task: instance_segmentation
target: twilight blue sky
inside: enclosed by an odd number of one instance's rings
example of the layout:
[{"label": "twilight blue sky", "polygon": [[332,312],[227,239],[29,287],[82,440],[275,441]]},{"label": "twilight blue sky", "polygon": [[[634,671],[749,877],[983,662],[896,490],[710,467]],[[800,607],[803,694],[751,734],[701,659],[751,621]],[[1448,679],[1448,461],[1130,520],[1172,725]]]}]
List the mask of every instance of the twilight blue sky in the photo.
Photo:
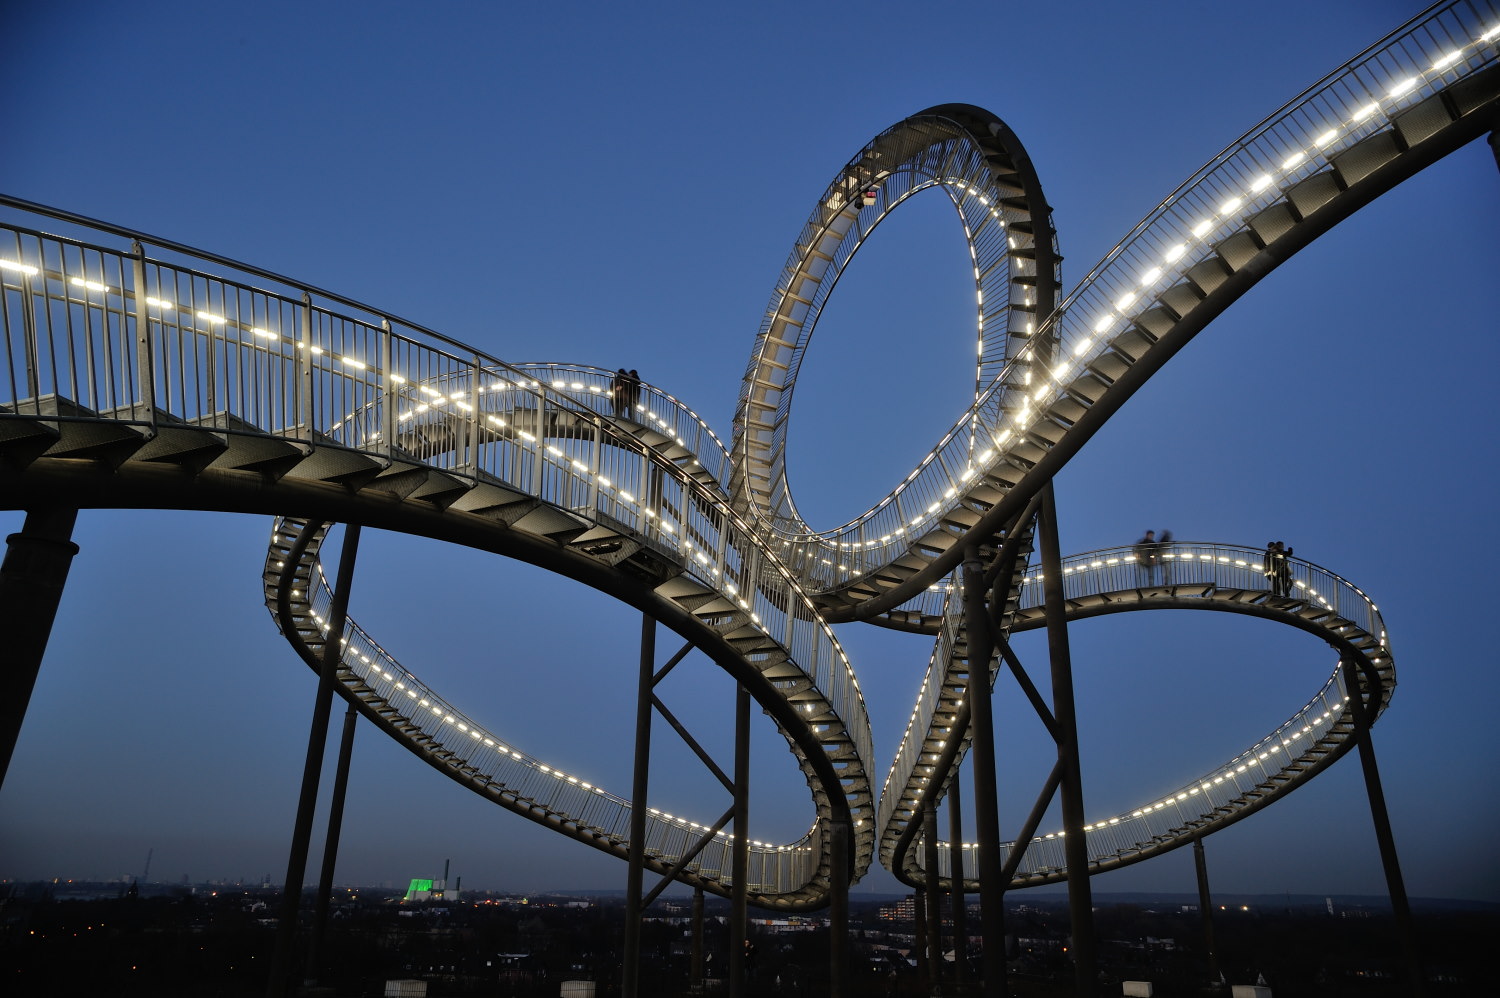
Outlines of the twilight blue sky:
[{"label": "twilight blue sky", "polygon": [[[977,103],[1006,120],[1029,149],[1056,214],[1067,290],[1167,193],[1240,134],[1420,9],[1401,2],[943,4],[401,3],[109,4],[55,0],[0,12],[0,190],[243,260],[371,303],[505,358],[633,367],[698,410],[727,440],[736,392],[771,286],[816,196],[868,138],[935,103]],[[1271,275],[1177,356],[1057,479],[1064,553],[1133,541],[1144,528],[1259,546],[1276,537],[1372,593],[1389,624],[1400,684],[1375,739],[1410,894],[1500,900],[1496,728],[1466,705],[1487,703],[1496,655],[1485,621],[1496,532],[1493,372],[1500,361],[1493,296],[1500,258],[1500,174],[1489,148],[1474,143],[1376,202]],[[0,803],[0,878],[137,875],[152,849],[151,879],[282,877],[315,681],[278,637],[259,595],[268,519],[215,513],[84,511],[69,588]],[[628,791],[637,614],[606,597],[524,565],[420,539],[366,531],[352,615],[457,706],[533,754],[622,794]],[[972,387],[972,288],[958,225],[935,193],[897,212],[863,252],[831,300],[799,381],[790,464],[799,505],[819,526],[842,522],[888,490],[953,422]],[[1266,734],[1308,699],[1335,664],[1316,639],[1225,614],[1153,613],[1086,622],[1073,628],[1088,812],[1108,814],[1181,784]],[[482,802],[363,726],[358,740],[338,879],[373,883],[440,874],[445,857],[470,888],[623,888],[625,865]],[[1357,761],[1351,756],[1297,794],[1208,841],[1211,881],[1220,892],[1376,893],[1385,889]],[[931,649],[927,641],[861,624],[838,628],[867,692],[881,773],[885,772]],[[812,815],[804,786],[774,729],[762,719],[755,735],[755,837],[794,838]],[[1002,699],[1003,829],[1014,832],[1046,770],[1039,724]],[[726,751],[731,684],[699,657],[665,694],[709,744]],[[709,820],[726,807],[659,724],[654,805]],[[1192,859],[1187,850],[1096,879],[1095,890],[1192,890]],[[1021,654],[1045,674],[1044,647],[1027,639]],[[895,889],[878,869],[857,890]]]}]

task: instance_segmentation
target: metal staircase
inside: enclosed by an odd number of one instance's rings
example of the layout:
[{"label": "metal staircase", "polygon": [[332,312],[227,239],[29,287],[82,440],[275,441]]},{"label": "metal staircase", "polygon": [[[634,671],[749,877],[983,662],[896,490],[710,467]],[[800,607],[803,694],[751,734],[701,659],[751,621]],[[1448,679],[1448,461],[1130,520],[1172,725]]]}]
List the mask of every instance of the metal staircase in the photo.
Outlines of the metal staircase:
[{"label": "metal staircase", "polygon": [[[1168,197],[1093,269],[1050,316],[1037,317],[1034,330],[1024,305],[1025,281],[978,292],[985,309],[978,330],[983,356],[995,356],[996,374],[981,385],[976,401],[912,473],[876,506],[834,530],[816,531],[799,518],[784,473],[784,443],[798,361],[809,345],[817,310],[789,314],[782,303],[789,291],[816,281],[824,297],[828,282],[806,233],[816,231],[831,193],[820,201],[778,282],[742,390],[734,450],[739,463],[734,493],[780,541],[786,562],[802,578],[830,620],[868,619],[888,613],[952,572],[962,554],[962,536],[997,531],[1158,368],[1251,286],[1322,233],[1402,180],[1500,124],[1500,5],[1485,2],[1436,5],[1333,73],[1235,142]],[[1016,197],[1000,197],[1025,153],[1013,148],[984,157],[998,166],[989,176],[935,175],[929,184],[949,191],[961,211],[993,208],[1013,234],[1022,222],[1003,213],[1021,207]],[[936,116],[976,146],[996,138],[977,119],[951,107],[931,109],[883,133],[854,164],[883,151],[881,141],[910,127],[924,134]],[[1036,278],[1038,240],[1018,240],[1009,269]],[[1005,256],[989,260],[971,235],[977,274],[1005,273]],[[897,174],[931,171],[919,152],[892,170]],[[847,237],[835,262],[842,268],[859,246]],[[1034,234],[1044,219],[1035,209],[1025,223]],[[1007,337],[995,336],[1003,314]],[[1045,200],[1032,188],[1032,208]]]},{"label": "metal staircase", "polygon": [[[778,725],[809,785],[815,817],[798,842],[757,848],[756,904],[799,910],[828,902],[830,823],[850,820],[854,878],[881,852],[905,877],[922,876],[909,851],[912,795],[919,784],[952,778],[924,766],[947,738],[970,663],[945,584],[969,547],[991,545],[1102,423],[1214,317],[1304,245],[1412,174],[1500,124],[1500,3],[1471,0],[1435,5],[1252,129],[1162,202],[1053,310],[1060,258],[1031,160],[999,119],[967,104],[932,108],[882,133],[838,172],[800,233],[766,311],[741,388],[731,448],[678,399],[648,385],[632,413],[609,412],[609,371],[568,364],[509,365],[431,330],[322,289],[132,230],[0,196],[0,313],[7,345],[0,378],[0,492],[9,506],[190,508],[280,514],[266,562],[266,600],[300,655],[317,661],[328,594],[315,560],[325,524],[345,521],[410,532],[528,560],[623,600],[672,628],[747,688]],[[845,267],[892,209],[925,190],[951,198],[974,262],[978,351],[975,402],[887,498],[835,530],[815,531],[798,516],[783,459],[791,396],[816,320]],[[1309,563],[1298,563],[1307,591],[1277,602],[1242,577],[1236,548],[1204,548],[1209,560],[1158,588],[1122,584],[1109,561],[1070,566],[1070,616],[1171,605],[1246,612],[1302,627],[1335,645],[1360,678],[1345,690],[1337,673],[1290,722],[1222,770],[1091,830],[1091,861],[1104,868],[1149,855],[1248,813],[1311,776],[1348,747],[1350,695],[1385,706],[1393,677],[1381,626],[1356,589]],[[618,854],[629,803],[545,767],[467,720],[351,626],[340,678],[344,696],[433,766],[512,810]],[[876,814],[871,737],[859,682],[828,623],[862,618],[940,636],[925,688]],[[649,863],[667,869],[702,825],[653,813]],[[1001,611],[1001,629],[1035,626],[1022,569]],[[1061,875],[1045,837],[1029,847],[1022,876],[1041,883]],[[686,879],[724,893],[727,865],[707,853]]]},{"label": "metal staircase", "polygon": [[[1145,859],[1242,818],[1303,783],[1353,747],[1355,695],[1365,698],[1377,717],[1389,703],[1396,681],[1383,621],[1373,601],[1359,588],[1316,564],[1292,557],[1293,596],[1280,597],[1267,590],[1260,550],[1232,545],[1180,543],[1171,544],[1158,574],[1146,576],[1131,548],[1112,548],[1070,557],[1063,561],[1068,620],[1139,610],[1190,609],[1244,614],[1303,629],[1338,650],[1338,666],[1304,707],[1244,752],[1133,811],[1104,817],[1088,826],[1090,870],[1101,872]],[[940,771],[933,765],[961,708],[968,663],[964,630],[955,616],[929,666],[927,683],[943,692],[922,698],[883,789],[881,807],[881,862],[914,886],[927,883],[921,836],[906,833],[929,779],[946,788],[958,765]],[[1030,841],[1011,884],[1017,888],[1066,880],[1061,843],[1055,834]],[[1008,632],[1017,633],[1044,627],[1039,580],[1034,567],[1022,573],[1020,595],[1010,614]],[[948,875],[950,842],[939,842],[940,880]],[[974,856],[967,856],[964,870],[978,869]],[[1002,843],[1005,862],[1017,844]],[[955,598],[950,586],[943,587],[945,599]]]}]

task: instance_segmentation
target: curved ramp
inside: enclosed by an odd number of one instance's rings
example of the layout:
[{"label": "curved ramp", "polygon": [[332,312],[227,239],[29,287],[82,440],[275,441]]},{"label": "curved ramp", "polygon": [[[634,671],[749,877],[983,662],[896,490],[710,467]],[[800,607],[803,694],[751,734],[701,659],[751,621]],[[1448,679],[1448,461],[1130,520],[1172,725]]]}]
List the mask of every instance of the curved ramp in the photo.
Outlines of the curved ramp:
[{"label": "curved ramp", "polygon": [[[935,107],[884,132],[844,168],[819,201],[772,296],[744,382],[731,449],[674,398],[649,390],[634,413],[603,413],[605,372],[568,365],[509,365],[421,326],[301,282],[130,230],[6,197],[0,203],[22,219],[0,225],[0,279],[8,356],[0,412],[0,492],[10,506],[195,508],[284,514],[267,561],[279,620],[304,656],[320,648],[315,541],[323,523],[344,521],[415,533],[531,561],[643,609],[704,651],[772,714],[809,782],[816,817],[806,838],[762,852],[756,903],[800,909],[827,902],[830,823],[853,824],[853,875],[865,871],[877,848],[870,733],[858,681],[827,623],[864,618],[943,634],[927,693],[888,785],[881,836],[910,834],[902,808],[919,774],[923,746],[946,735],[942,690],[964,650],[950,610],[933,601],[968,545],[996,538],[1109,416],[1216,315],[1297,250],[1402,180],[1500,123],[1500,8],[1491,0],[1440,4],[1413,20],[1257,126],[1171,194],[1053,310],[1057,258],[1047,207],[1024,149],[998,118],[964,104]],[[854,254],[889,211],[922,190],[941,190],[953,201],[974,262],[979,350],[975,401],[914,471],[882,502],[832,531],[813,532],[796,514],[781,452],[796,375],[819,311]],[[1270,606],[1233,578],[1231,574],[1140,593],[1071,579],[1074,615],[1172,604],[1251,612],[1315,631],[1335,645],[1361,678],[1345,691],[1332,678],[1281,738],[1130,815],[1106,817],[1092,829],[1096,866],[1126,863],[1239,817],[1315,772],[1346,745],[1347,695],[1385,705],[1391,683],[1383,631],[1312,565],[1301,566],[1320,592],[1294,606]],[[359,667],[346,660],[345,695],[430,762],[507,806],[613,852],[624,802],[545,772],[439,700],[358,631]],[[659,869],[676,855],[679,819],[656,815],[651,850]],[[1028,626],[1025,580],[1018,571],[1002,613],[1003,628]],[[1030,883],[1059,878],[1044,844],[1025,856]],[[690,876],[720,892],[727,882],[706,854]],[[904,876],[916,875],[892,839],[888,854]],[[76,239],[40,231],[59,222],[84,234]],[[805,852],[770,874],[771,855]]]},{"label": "curved ramp", "polygon": [[[628,859],[632,802],[573,774],[551,767],[477,722],[394,659],[368,632],[350,619],[346,627],[337,676],[341,693],[379,728],[443,774],[501,807],[623,859]],[[283,632],[313,671],[319,672],[329,630],[327,615],[333,598],[317,559],[328,525],[282,517],[275,524],[264,576],[266,601]],[[708,824],[647,808],[646,866],[677,881],[727,896],[731,889],[733,833],[723,830],[729,815]],[[824,829],[816,823],[803,838],[790,843],[751,842],[747,893],[752,902],[765,908],[795,909],[820,900],[815,884],[824,850]]]},{"label": "curved ramp", "polygon": [[[1050,243],[1042,196],[1019,143],[999,124],[952,106],[930,109],[885,132],[839,175],[861,175],[867,160],[893,160],[881,143],[944,126],[963,135],[987,168],[968,174],[965,156],[907,153],[913,174],[925,168],[955,201],[977,266],[980,356],[994,360],[976,400],[921,462],[875,506],[835,529],[815,530],[798,519],[784,473],[784,446],[796,373],[828,288],[868,233],[853,221],[904,202],[909,180],[893,204],[843,209],[843,231],[828,216],[843,181],[837,178],[815,208],[775,289],[746,371],[735,428],[736,496],[751,508],[830,620],[870,619],[895,611],[955,570],[969,537],[987,538],[1003,528],[1124,402],[1199,331],[1276,267],[1350,214],[1438,159],[1500,125],[1500,5],[1467,2],[1437,5],[1374,45],[1241,137],[1173,192],[1086,275],[1055,311],[1038,314],[1034,331],[1024,304],[1028,288],[1045,295],[1048,270],[1038,263]],[[981,256],[982,227],[971,218],[989,206],[1017,242]],[[1005,286],[1000,274],[1024,277]]]},{"label": "curved ramp", "polygon": [[[776,721],[809,785],[814,811],[811,862],[783,870],[756,902],[798,909],[825,903],[830,879],[827,823],[850,821],[853,875],[862,875],[874,855],[874,802],[868,774],[870,734],[859,682],[830,629],[772,550],[722,498],[723,448],[694,415],[662,393],[646,392],[634,418],[618,419],[595,411],[575,369],[560,388],[540,380],[541,367],[515,368],[416,326],[252,268],[214,277],[146,256],[138,235],[99,222],[95,243],[63,238],[14,224],[3,230],[16,249],[0,253],[15,391],[0,413],[1,480],[7,500],[19,506],[55,502],[79,506],[194,508],[295,514],[322,522],[351,521],[443,539],[523,559],[577,579],[649,613],[698,647],[746,688]],[[106,249],[96,243],[123,233],[137,240],[134,252]],[[724,880],[699,871],[705,886],[724,891]],[[53,212],[75,226],[87,221]],[[157,240],[174,254],[189,250]]]},{"label": "curved ramp", "polygon": [[[1355,696],[1361,697],[1377,717],[1389,703],[1395,683],[1394,665],[1378,608],[1362,590],[1321,566],[1292,557],[1292,596],[1281,598],[1268,590],[1260,550],[1232,545],[1177,543],[1167,549],[1161,569],[1154,573],[1138,564],[1131,548],[1114,548],[1066,558],[1063,565],[1068,620],[1139,610],[1193,609],[1244,614],[1302,629],[1324,640],[1340,656],[1336,668],[1313,695],[1283,723],[1233,758],[1212,766],[1170,791],[1120,814],[1104,815],[1085,826],[1091,872],[1102,872],[1157,855],[1238,820],[1302,785],[1353,746]],[[910,884],[926,883],[920,832],[920,801],[934,783],[944,793],[968,747],[963,696],[969,667],[965,634],[956,617],[943,629],[914,713],[885,784],[881,802],[881,862]],[[1060,835],[1052,831],[1032,840],[1016,863],[1015,887],[1066,880]],[[1012,616],[1012,632],[1042,628],[1040,581],[1033,568]],[[939,877],[947,878],[950,843],[941,842]],[[957,592],[945,584],[933,596],[952,600]],[[1011,861],[1015,843],[1004,843],[1002,863]],[[976,870],[975,858],[968,856],[963,869]],[[989,678],[992,686],[1004,665],[999,663]],[[964,741],[953,742],[956,727]]]}]

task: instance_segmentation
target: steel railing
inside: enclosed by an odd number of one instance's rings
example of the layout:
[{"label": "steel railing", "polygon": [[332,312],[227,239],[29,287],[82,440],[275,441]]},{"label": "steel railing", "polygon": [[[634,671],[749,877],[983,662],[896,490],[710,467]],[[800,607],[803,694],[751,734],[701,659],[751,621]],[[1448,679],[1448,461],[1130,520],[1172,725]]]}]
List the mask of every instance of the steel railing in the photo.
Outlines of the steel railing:
[{"label": "steel railing", "polygon": [[988,479],[993,488],[1019,473],[1012,468],[997,481],[990,476],[1016,452],[1036,450],[1029,434],[1060,437],[1065,431],[1042,417],[1121,335],[1129,336],[1134,319],[1157,306],[1159,297],[1257,212],[1284,197],[1289,187],[1329,168],[1335,157],[1392,124],[1394,115],[1500,60],[1500,5],[1492,0],[1460,0],[1431,7],[1301,94],[1223,151],[1165,199],[1093,268],[1045,323],[1040,323],[1032,344],[1010,360],[969,410],[897,488],[870,510],[839,527],[816,532],[792,516],[772,522],[783,536],[785,560],[814,592],[845,587],[901,558],[921,538],[941,529],[941,520],[978,484]]},{"label": "steel railing", "polygon": [[[0,224],[0,284],[6,348],[0,421],[103,422],[138,427],[148,436],[174,424],[342,450],[383,462],[420,462],[468,482],[496,482],[585,518],[601,517],[657,551],[689,577],[747,611],[752,625],[781,647],[814,685],[798,699],[824,701],[815,730],[822,741],[851,743],[859,761],[845,773],[857,785],[872,749],[868,721],[857,679],[836,639],[794,579],[753,529],[729,508],[722,492],[605,416],[568,385],[560,390],[538,377],[542,369],[514,367],[402,320],[250,267],[227,277],[146,256],[151,237],[99,223],[94,234],[132,239],[130,251],[43,232],[26,224]],[[673,441],[698,446],[697,461],[724,480],[723,448],[699,419],[665,393],[643,395]],[[10,208],[84,229],[89,220],[2,197]],[[284,286],[275,291],[252,286],[250,277]],[[203,260],[221,267],[239,266],[205,253]]]},{"label": "steel railing", "polygon": [[[453,705],[386,651],[368,632],[350,618],[341,645],[341,662],[347,674],[344,684],[361,686],[361,699],[376,699],[400,714],[382,721],[409,741],[422,743],[462,778],[507,801],[513,810],[541,813],[585,830],[592,836],[624,849],[628,845],[632,802],[530,755]],[[748,879],[752,891],[771,895],[792,893],[806,886],[818,870],[819,856],[816,847],[821,830],[816,824],[801,839],[785,844],[751,842]],[[646,854],[669,863],[681,858],[710,828],[702,823],[647,807]],[[731,886],[733,832],[720,830],[698,854],[686,871]],[[313,566],[311,586],[299,596],[326,641],[333,595],[320,566]],[[275,529],[283,535],[305,529],[301,521],[279,520]]]},{"label": "steel railing", "polygon": [[[1175,541],[1155,546],[1159,567],[1140,562],[1135,546],[1113,547],[1062,559],[1064,596],[1086,613],[1089,598],[1110,595],[1119,606],[1167,596],[1177,603],[1224,601],[1266,603],[1285,613],[1293,613],[1348,645],[1368,644],[1363,651],[1383,675],[1376,714],[1388,703],[1395,677],[1384,622],[1375,603],[1357,585],[1306,559],[1286,558],[1290,573],[1289,597],[1275,597],[1266,574],[1264,550],[1238,545]],[[1128,855],[1193,822],[1214,820],[1215,811],[1268,784],[1291,784],[1300,779],[1319,743],[1338,725],[1351,723],[1342,668],[1338,668],[1306,705],[1270,734],[1228,762],[1164,796],[1087,825],[1091,862]],[[954,654],[963,629],[961,592],[946,582],[932,595],[944,598],[949,608],[914,711],[885,781],[878,814],[887,846],[912,817],[930,780],[945,780],[930,744],[946,742],[963,694],[951,691],[955,675],[966,674],[971,665]],[[1064,867],[1058,833],[1049,833],[1032,842],[1019,876],[1043,876]],[[1039,566],[1032,564],[1024,577],[1018,612],[1040,610],[1043,601]]]}]

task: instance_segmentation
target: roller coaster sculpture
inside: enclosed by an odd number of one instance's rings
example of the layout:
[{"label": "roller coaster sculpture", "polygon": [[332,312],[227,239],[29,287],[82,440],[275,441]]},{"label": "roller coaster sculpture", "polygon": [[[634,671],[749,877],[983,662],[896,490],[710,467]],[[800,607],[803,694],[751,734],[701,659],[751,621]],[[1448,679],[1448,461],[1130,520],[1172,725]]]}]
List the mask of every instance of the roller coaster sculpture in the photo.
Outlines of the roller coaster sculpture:
[{"label": "roller coaster sculpture", "polygon": [[[0,240],[7,373],[0,405],[0,492],[8,508],[157,507],[275,513],[263,578],[267,605],[293,647],[316,668],[328,641],[331,595],[318,552],[331,523],[360,523],[488,550],[557,571],[640,609],[715,661],[773,717],[811,788],[815,820],[795,842],[750,844],[747,900],[760,907],[804,911],[830,902],[835,824],[850,830],[849,877],[858,879],[876,858],[910,885],[948,880],[956,857],[946,841],[928,850],[918,820],[923,804],[943,795],[968,747],[969,643],[962,563],[982,553],[995,641],[1045,622],[1040,568],[1028,562],[1037,498],[1068,459],[1167,360],[1261,277],[1365,203],[1497,125],[1500,111],[1500,10],[1494,2],[1456,2],[1429,9],[1252,129],[1161,202],[1061,301],[1051,214],[1024,148],[1001,120],[972,105],[935,106],[886,129],[845,165],[815,204],[772,294],[744,376],[729,446],[681,401],[650,385],[625,416],[613,413],[609,371],[575,365],[512,365],[368,305],[188,247],[8,197]],[[844,269],[889,212],[928,189],[950,198],[968,244],[976,289],[978,352],[974,400],[918,467],[875,507],[833,530],[813,530],[798,514],[786,476],[786,441],[793,387],[818,318]],[[1067,619],[1138,609],[1195,607],[1260,616],[1311,632],[1337,649],[1341,665],[1286,722],[1239,754],[1122,813],[1094,816],[1084,827],[1090,873],[1157,855],[1238,820],[1310,779],[1348,749],[1362,708],[1376,715],[1390,700],[1395,674],[1379,610],[1361,589],[1314,563],[1294,560],[1290,595],[1267,593],[1259,549],[1181,542],[1166,550],[1162,576],[1144,579],[1129,548],[1095,552],[1060,562]],[[339,692],[380,728],[446,775],[496,804],[609,853],[628,856],[633,801],[542,763],[444,698],[352,621],[340,640]],[[935,635],[937,647],[894,761],[878,780],[859,679],[828,624],[857,619]],[[716,894],[729,895],[735,836],[716,824],[647,809],[645,866]],[[1061,835],[1038,832],[1001,848],[1011,886],[1055,883],[1068,877]],[[993,685],[1004,655],[980,663]]]}]

